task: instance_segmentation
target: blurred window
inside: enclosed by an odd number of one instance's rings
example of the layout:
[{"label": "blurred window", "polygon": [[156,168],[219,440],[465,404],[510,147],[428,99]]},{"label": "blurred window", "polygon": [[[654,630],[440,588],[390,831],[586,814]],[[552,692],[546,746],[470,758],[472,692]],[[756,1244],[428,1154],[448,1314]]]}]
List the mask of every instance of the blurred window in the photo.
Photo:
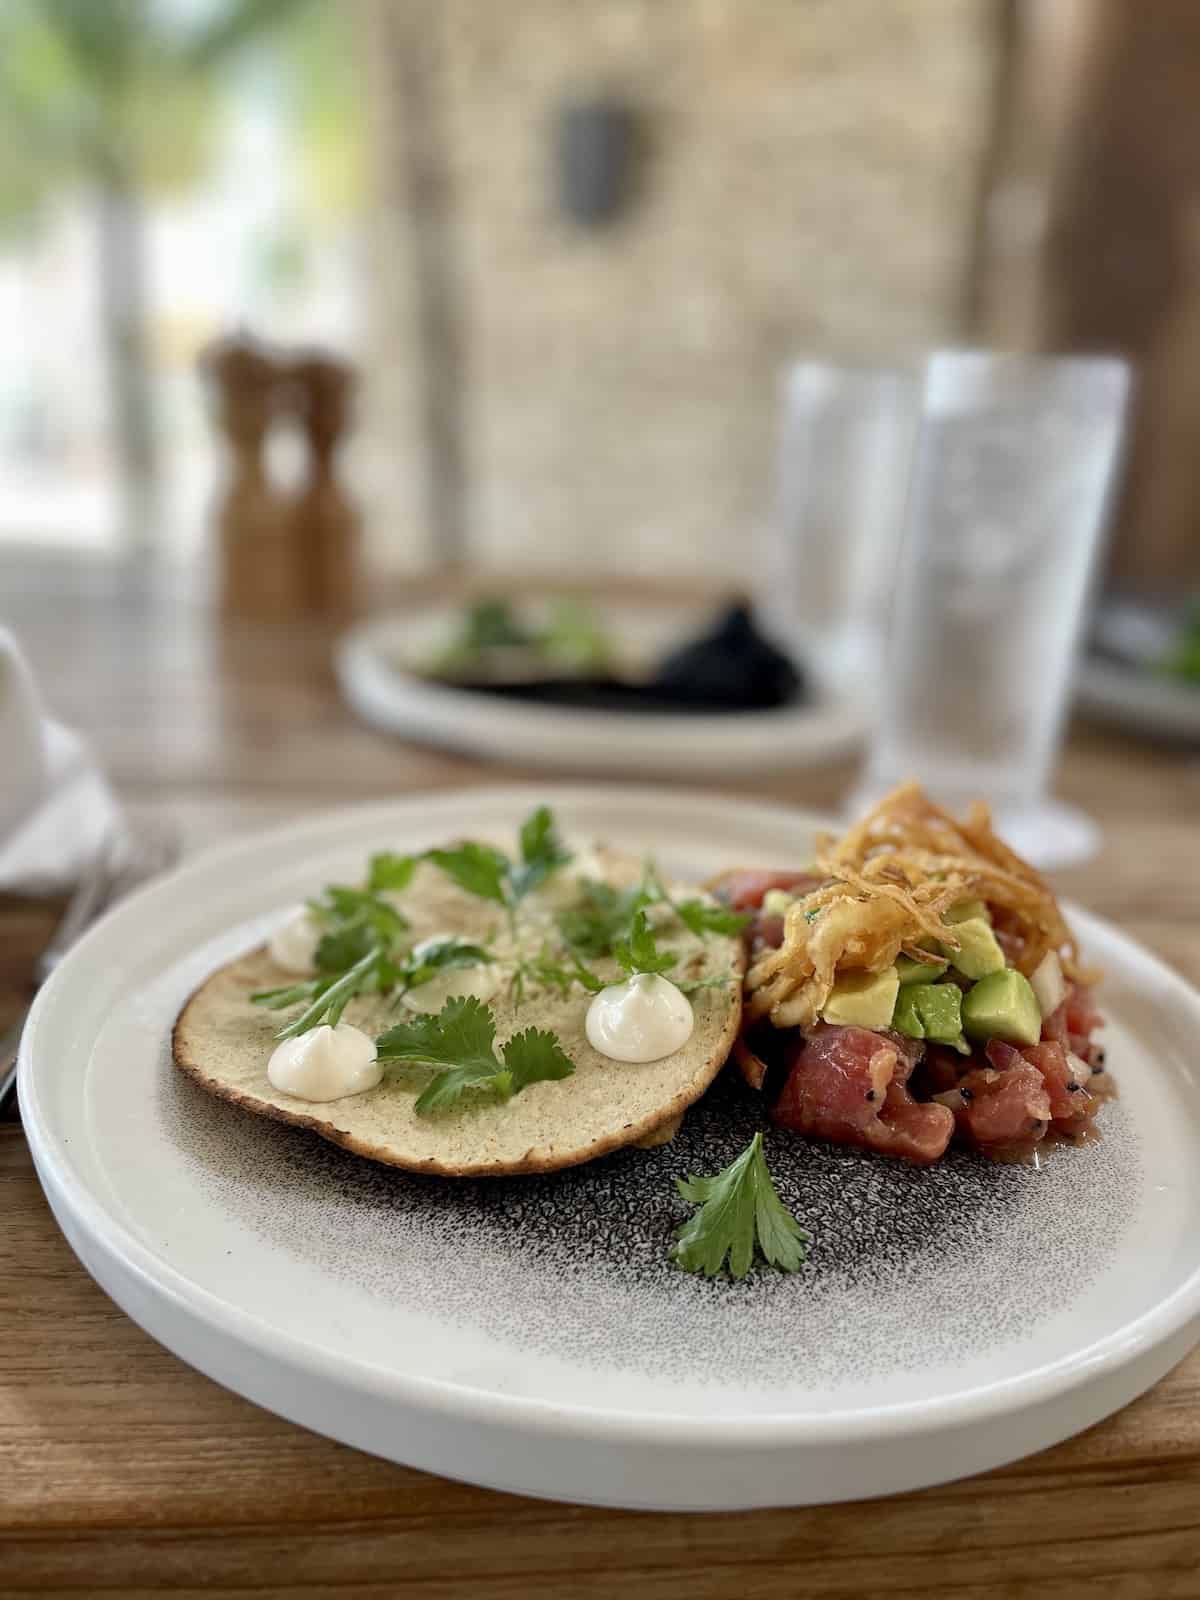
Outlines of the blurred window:
[{"label": "blurred window", "polygon": [[362,209],[363,139],[350,10],[346,5],[284,0],[7,0],[0,12],[0,540],[109,549],[139,537],[187,551],[201,530],[215,460],[193,362],[201,345],[240,324],[267,338],[325,342],[351,354],[358,344],[357,235]]}]

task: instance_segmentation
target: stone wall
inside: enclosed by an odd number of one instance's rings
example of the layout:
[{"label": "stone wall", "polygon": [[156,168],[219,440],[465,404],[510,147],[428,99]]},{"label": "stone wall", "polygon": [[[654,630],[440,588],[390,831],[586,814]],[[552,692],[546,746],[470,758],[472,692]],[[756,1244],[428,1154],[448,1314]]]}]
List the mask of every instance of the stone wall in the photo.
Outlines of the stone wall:
[{"label": "stone wall", "polygon": [[[428,558],[462,532],[470,558],[505,567],[739,572],[751,529],[768,512],[777,379],[787,362],[806,352],[893,357],[960,334],[981,172],[990,128],[997,43],[996,0],[372,0],[366,34],[382,121],[378,168],[380,246],[373,253],[378,335],[371,353],[376,444],[390,449],[407,511],[377,521],[379,552],[394,561]],[[557,212],[551,165],[553,113],[565,100],[607,90],[631,103],[646,134],[634,205],[605,228],[583,230]],[[424,515],[410,514],[413,451],[425,475]]]}]

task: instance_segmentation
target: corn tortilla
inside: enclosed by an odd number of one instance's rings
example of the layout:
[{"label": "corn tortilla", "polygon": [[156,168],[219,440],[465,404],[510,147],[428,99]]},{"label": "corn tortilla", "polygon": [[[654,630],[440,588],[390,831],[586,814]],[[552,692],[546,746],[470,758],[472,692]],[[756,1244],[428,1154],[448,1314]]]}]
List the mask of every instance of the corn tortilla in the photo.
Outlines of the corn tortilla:
[{"label": "corn tortilla", "polygon": [[[695,938],[674,921],[659,931],[661,945],[680,952],[678,972],[689,977],[728,975],[729,983],[692,994],[695,1028],[685,1048],[658,1062],[633,1065],[615,1062],[592,1049],[583,1030],[589,996],[577,987],[565,996],[545,991],[529,994],[518,1008],[505,985],[490,1003],[497,1022],[497,1043],[530,1026],[553,1030],[576,1066],[571,1078],[534,1084],[504,1103],[468,1094],[463,1103],[446,1113],[417,1117],[413,1105],[432,1075],[429,1069],[392,1066],[378,1089],[317,1105],[280,1092],[270,1084],[266,1071],[282,1016],[249,1003],[252,992],[291,982],[261,946],[219,968],[189,999],[175,1023],[172,1052],[177,1066],[209,1091],[257,1114],[304,1127],[364,1158],[414,1171],[459,1178],[548,1172],[582,1163],[633,1143],[656,1142],[706,1090],[728,1056],[739,1027],[744,956],[739,938]],[[497,933],[498,909],[462,892],[432,865],[423,864],[399,902],[417,939],[445,933],[481,941]],[[375,1036],[401,1017],[383,997],[353,1000],[344,1018]],[[636,879],[641,862],[608,851],[600,854],[606,880],[620,885]],[[594,964],[600,976],[619,976],[610,961]],[[550,909],[544,909],[547,932],[552,925]]]}]

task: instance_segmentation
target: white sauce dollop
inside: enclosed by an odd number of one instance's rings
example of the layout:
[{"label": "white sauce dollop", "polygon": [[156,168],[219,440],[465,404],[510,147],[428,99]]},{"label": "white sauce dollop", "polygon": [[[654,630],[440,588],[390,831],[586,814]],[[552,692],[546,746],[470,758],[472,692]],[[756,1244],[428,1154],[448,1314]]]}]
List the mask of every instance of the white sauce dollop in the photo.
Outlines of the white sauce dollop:
[{"label": "white sauce dollop", "polygon": [[622,983],[606,987],[593,997],[586,1016],[586,1035],[593,1048],[612,1059],[629,1063],[647,1063],[673,1054],[686,1044],[694,1028],[694,1014],[688,998],[669,980],[660,975],[638,974]]},{"label": "white sauce dollop", "polygon": [[[403,997],[403,1005],[414,1011],[424,1013],[438,1013],[447,1000],[454,997],[471,996],[485,1002],[496,994],[501,984],[501,976],[498,966],[490,963],[480,963],[469,967],[449,968],[439,972],[428,981],[408,991]],[[460,937],[447,932],[423,940],[413,947],[413,956],[419,959],[427,948]]]},{"label": "white sauce dollop", "polygon": [[308,909],[300,908],[272,933],[268,942],[268,952],[273,962],[287,972],[298,975],[312,975],[315,970],[316,950],[324,931]]},{"label": "white sauce dollop", "polygon": [[325,1024],[280,1044],[272,1054],[267,1069],[269,1081],[278,1091],[312,1102],[327,1102],[373,1089],[381,1080],[384,1071],[378,1061],[375,1042],[366,1034],[351,1024],[340,1022],[335,1028]]}]

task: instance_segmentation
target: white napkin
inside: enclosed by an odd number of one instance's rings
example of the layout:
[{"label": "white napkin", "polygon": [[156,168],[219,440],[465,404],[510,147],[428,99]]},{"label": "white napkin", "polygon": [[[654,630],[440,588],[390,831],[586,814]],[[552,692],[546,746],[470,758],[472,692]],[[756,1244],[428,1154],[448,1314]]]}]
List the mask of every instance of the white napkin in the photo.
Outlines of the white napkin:
[{"label": "white napkin", "polygon": [[54,892],[70,886],[120,827],[120,811],[108,785],[80,736],[45,716],[31,672],[12,633],[0,627],[0,889],[37,894]]}]

